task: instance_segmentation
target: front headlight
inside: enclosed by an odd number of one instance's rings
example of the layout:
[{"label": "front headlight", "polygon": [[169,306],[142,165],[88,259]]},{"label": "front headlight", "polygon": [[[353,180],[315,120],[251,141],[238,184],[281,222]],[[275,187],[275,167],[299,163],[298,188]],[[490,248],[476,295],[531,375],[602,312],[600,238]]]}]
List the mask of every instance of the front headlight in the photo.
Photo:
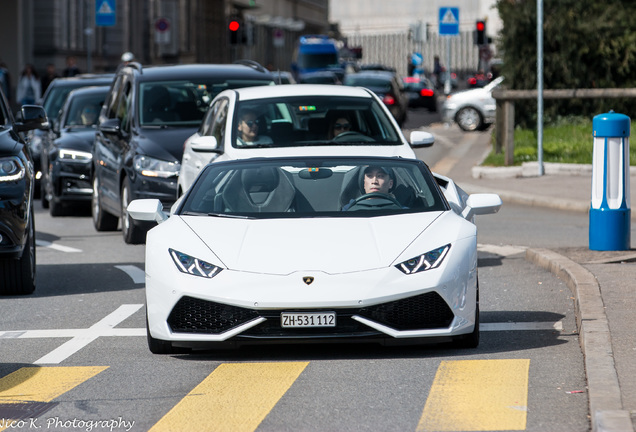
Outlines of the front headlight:
[{"label": "front headlight", "polygon": [[219,267],[178,251],[169,248],[169,253],[178,269],[182,272],[185,273],[206,278],[212,278],[221,272],[223,270]]},{"label": "front headlight", "polygon": [[447,254],[450,248],[450,244],[430,251],[421,255],[410,259],[396,265],[399,270],[406,274],[411,274],[436,268],[439,266]]},{"label": "front headlight", "polygon": [[22,162],[19,158],[15,157],[8,157],[4,158],[0,158],[0,182],[16,181],[24,178],[26,171],[24,166]]},{"label": "front headlight", "polygon": [[60,161],[67,162],[71,162],[86,163],[92,161],[92,153],[88,152],[79,151],[70,149],[58,149],[58,157]]},{"label": "front headlight", "polygon": [[151,177],[170,178],[168,177],[178,176],[180,169],[180,163],[176,162],[170,162],[161,160],[146,156],[139,155],[134,157],[134,169],[144,176]]}]

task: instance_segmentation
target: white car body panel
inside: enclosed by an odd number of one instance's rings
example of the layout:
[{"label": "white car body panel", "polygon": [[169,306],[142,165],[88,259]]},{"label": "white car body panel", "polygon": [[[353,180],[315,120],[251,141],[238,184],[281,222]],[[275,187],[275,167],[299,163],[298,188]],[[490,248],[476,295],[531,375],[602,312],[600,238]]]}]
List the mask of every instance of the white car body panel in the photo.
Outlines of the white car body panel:
[{"label": "white car body panel", "polygon": [[487,85],[482,88],[476,88],[460,91],[452,94],[447,97],[443,103],[442,116],[443,121],[449,123],[454,122],[457,112],[461,109],[468,106],[476,108],[481,114],[486,124],[494,123],[496,116],[496,102],[492,95],[492,91],[503,82],[503,77],[498,77]]},{"label": "white car body panel", "polygon": [[[356,232],[351,232],[352,227],[363,219],[322,219],[298,220],[295,228],[292,220],[249,220],[174,216],[149,232],[146,247],[147,300],[151,335],[156,338],[168,341],[221,341],[241,333],[239,329],[218,335],[173,333],[165,323],[177,301],[184,295],[245,308],[268,309],[356,308],[388,302],[433,290],[438,292],[456,311],[456,316],[450,328],[401,332],[378,324],[370,326],[395,338],[456,335],[470,332],[474,323],[477,272],[476,227],[453,212],[430,215],[405,215],[374,218]],[[452,246],[442,265],[438,269],[406,276],[393,265],[449,242]],[[226,269],[212,279],[191,276],[178,271],[167,251],[169,247],[192,255]],[[395,238],[380,234],[390,224],[395,230]],[[312,276],[316,280],[309,286],[302,282],[304,276]],[[251,265],[237,269],[231,266],[240,260]],[[243,330],[259,324],[261,320],[244,325]],[[370,241],[360,241],[363,235],[372,235]],[[215,245],[224,245],[220,249],[210,250]],[[363,323],[370,324],[363,318],[354,318]],[[356,240],[342,242],[343,237]],[[226,243],[236,235],[235,242]]]}]

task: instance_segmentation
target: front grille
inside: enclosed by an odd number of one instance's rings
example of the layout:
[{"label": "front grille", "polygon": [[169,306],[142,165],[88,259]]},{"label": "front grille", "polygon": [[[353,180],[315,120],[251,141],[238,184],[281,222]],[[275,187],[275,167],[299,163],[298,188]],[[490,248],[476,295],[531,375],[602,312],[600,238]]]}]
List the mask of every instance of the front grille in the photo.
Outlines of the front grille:
[{"label": "front grille", "polygon": [[366,308],[362,308],[357,315],[359,315],[400,331],[406,330],[446,328],[450,325],[454,317],[453,313],[448,305],[438,293],[434,292],[430,292],[424,294]]},{"label": "front grille", "polygon": [[[259,317],[265,317],[266,321],[243,332],[240,336],[255,337],[315,337],[324,335],[363,336],[378,334],[378,332],[351,318],[355,314],[400,331],[424,329],[448,328],[454,317],[453,312],[439,294],[432,292],[383,304],[357,309],[335,309],[337,315],[337,326],[333,328],[280,328],[280,312],[294,312],[290,309],[259,311],[187,297],[181,298],[172,311],[168,319],[168,323],[173,332],[219,334]],[[311,312],[321,312],[318,308]]]},{"label": "front grille", "polygon": [[258,312],[253,310],[216,303],[189,297],[182,297],[173,309],[168,319],[168,323],[173,332],[196,333],[205,333],[218,334],[258,317]]}]

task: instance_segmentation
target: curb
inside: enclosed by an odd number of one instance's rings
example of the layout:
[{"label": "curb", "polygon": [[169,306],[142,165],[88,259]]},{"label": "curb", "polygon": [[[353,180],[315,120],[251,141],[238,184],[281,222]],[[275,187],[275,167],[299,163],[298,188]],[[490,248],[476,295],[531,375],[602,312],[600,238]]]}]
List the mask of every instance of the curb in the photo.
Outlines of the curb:
[{"label": "curb", "polygon": [[633,432],[634,428],[629,411],[623,410],[620,388],[615,366],[608,321],[606,316],[598,282],[592,273],[577,263],[549,249],[526,249],[526,260],[549,271],[565,281],[575,297],[575,309],[579,340],[584,357],[586,376],[588,384],[588,400],[593,432]]}]

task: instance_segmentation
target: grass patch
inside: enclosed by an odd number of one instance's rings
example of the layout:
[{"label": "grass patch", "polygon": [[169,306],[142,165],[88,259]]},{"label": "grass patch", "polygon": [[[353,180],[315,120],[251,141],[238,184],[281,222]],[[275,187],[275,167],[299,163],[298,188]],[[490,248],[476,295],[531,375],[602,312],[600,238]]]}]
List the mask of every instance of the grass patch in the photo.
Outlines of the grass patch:
[{"label": "grass patch", "polygon": [[[582,164],[591,164],[593,159],[593,126],[591,120],[569,119],[567,121],[563,121],[558,124],[544,127],[543,132],[543,162]],[[538,161],[537,146],[537,130],[515,129],[514,136],[514,165],[520,165],[524,162]],[[505,166],[504,153],[498,154],[494,153],[495,143],[495,135],[493,132],[492,138],[493,149],[482,164],[486,166]],[[636,148],[630,145],[630,165],[636,165]],[[633,122],[630,130],[635,130]]]}]

